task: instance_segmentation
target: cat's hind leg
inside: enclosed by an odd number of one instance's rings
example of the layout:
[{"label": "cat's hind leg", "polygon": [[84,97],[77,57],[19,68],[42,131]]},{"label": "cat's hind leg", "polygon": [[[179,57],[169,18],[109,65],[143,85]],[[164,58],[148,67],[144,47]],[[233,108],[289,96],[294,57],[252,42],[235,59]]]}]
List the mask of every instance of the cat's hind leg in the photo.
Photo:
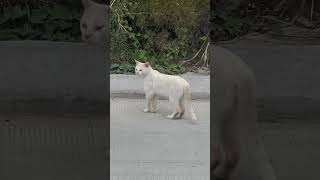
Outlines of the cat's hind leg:
[{"label": "cat's hind leg", "polygon": [[169,119],[177,119],[181,118],[182,108],[180,106],[179,99],[175,97],[171,96],[170,95],[169,100],[172,103],[174,111],[172,111],[174,112],[166,117]]},{"label": "cat's hind leg", "polygon": [[179,110],[178,108],[179,115],[178,113],[177,118],[181,119],[183,116],[185,112],[185,108],[183,103],[183,99],[181,97],[179,101],[179,107],[178,105]]}]

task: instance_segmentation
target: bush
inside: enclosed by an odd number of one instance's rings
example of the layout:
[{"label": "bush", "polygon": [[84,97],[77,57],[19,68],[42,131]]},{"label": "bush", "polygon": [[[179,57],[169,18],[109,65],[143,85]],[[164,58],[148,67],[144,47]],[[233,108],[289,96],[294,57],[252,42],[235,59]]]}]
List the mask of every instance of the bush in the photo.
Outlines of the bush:
[{"label": "bush", "polygon": [[[203,44],[208,41],[208,21],[209,9],[206,9],[209,3],[207,1],[195,0],[175,0],[171,1],[161,0],[148,1],[140,0],[133,1],[127,0],[116,0],[111,8],[112,16],[112,63],[115,64],[112,69],[112,73],[118,73],[127,68],[132,69],[124,72],[133,72],[134,68],[130,68],[135,64],[135,60],[144,62],[149,61],[153,67],[164,73],[173,74],[181,73],[191,69],[192,66],[183,64],[182,61],[191,57],[198,51]],[[206,17],[202,16],[203,12],[207,12]]]}]

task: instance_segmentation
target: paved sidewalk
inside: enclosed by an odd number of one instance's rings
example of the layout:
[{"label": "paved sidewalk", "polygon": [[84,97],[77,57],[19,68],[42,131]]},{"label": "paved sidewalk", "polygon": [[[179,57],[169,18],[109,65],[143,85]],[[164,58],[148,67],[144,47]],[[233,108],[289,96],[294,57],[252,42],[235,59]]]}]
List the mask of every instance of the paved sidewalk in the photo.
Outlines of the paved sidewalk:
[{"label": "paved sidewalk", "polygon": [[[110,91],[111,97],[144,97],[143,84],[143,79],[134,75],[110,74]],[[186,73],[188,74],[183,74],[182,77],[188,81],[191,87],[191,92],[193,100],[194,99],[209,99],[210,97],[210,76],[206,75],[199,75],[191,73]]]}]

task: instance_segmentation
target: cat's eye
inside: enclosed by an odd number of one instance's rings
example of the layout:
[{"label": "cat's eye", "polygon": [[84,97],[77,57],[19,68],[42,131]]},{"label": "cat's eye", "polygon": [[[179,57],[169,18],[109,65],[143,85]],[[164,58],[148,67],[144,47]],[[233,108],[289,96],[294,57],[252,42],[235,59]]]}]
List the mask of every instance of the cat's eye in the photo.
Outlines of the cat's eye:
[{"label": "cat's eye", "polygon": [[104,26],[96,26],[95,28],[96,30],[100,30],[104,28]]},{"label": "cat's eye", "polygon": [[143,71],[141,69],[138,71]]}]

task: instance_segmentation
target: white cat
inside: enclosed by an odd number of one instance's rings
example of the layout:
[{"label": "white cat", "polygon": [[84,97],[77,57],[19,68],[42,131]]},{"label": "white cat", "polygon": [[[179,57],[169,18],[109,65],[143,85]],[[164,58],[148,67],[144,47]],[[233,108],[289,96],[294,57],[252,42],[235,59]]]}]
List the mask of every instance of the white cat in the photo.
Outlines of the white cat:
[{"label": "white cat", "polygon": [[98,4],[91,0],[82,0],[82,3],[84,8],[84,12],[80,22],[80,28],[82,36],[82,40],[91,44],[101,45],[100,46],[108,44],[109,39],[110,40],[108,32],[109,32],[110,20],[110,7],[104,4]]},{"label": "white cat", "polygon": [[139,76],[144,78],[144,89],[146,96],[146,107],[143,112],[156,112],[156,104],[157,96],[162,96],[169,97],[169,101],[173,104],[174,109],[172,114],[168,115],[167,118],[172,119],[179,119],[183,116],[188,119],[192,120],[194,124],[197,120],[197,119],[193,109],[191,105],[191,101],[190,86],[188,82],[181,77],[172,75],[163,74],[152,68],[149,63],[143,63],[136,61],[135,73]]},{"label": "white cat", "polygon": [[253,161],[249,162],[252,172],[259,173],[261,178],[256,180],[275,180],[276,178],[272,167],[267,158],[259,132],[257,124],[255,85],[255,79],[253,74],[246,64],[240,58],[223,48],[214,46],[210,46],[210,53],[213,89],[212,90],[213,116],[211,123],[211,148],[212,152],[211,167],[213,179],[225,178],[229,177],[236,168],[244,153],[247,153]]}]

